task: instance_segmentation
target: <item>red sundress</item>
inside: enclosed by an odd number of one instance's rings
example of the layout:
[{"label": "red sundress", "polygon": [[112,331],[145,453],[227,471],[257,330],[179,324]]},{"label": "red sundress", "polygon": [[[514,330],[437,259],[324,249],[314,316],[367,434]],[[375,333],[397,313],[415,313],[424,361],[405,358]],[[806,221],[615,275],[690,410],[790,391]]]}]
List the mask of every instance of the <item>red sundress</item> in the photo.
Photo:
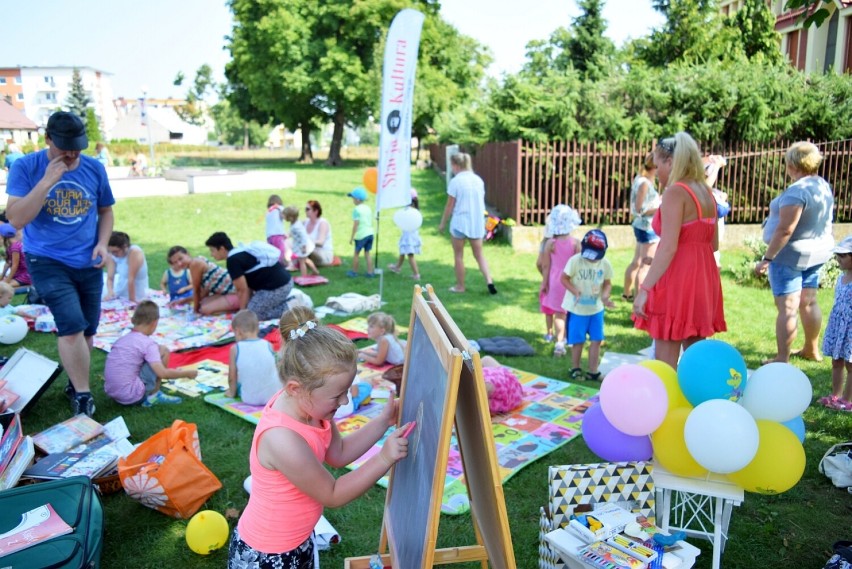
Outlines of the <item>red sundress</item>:
[{"label": "red sundress", "polygon": [[[695,337],[706,338],[727,330],[725,320],[720,275],[714,258],[712,244],[717,222],[715,217],[701,218],[701,206],[692,190],[684,183],[676,183],[689,193],[695,205],[700,218],[681,225],[677,249],[667,270],[649,292],[645,307],[646,317],[632,316],[635,328],[647,331],[653,339],[680,341]],[[653,217],[652,226],[657,234],[662,236],[660,210]]]}]

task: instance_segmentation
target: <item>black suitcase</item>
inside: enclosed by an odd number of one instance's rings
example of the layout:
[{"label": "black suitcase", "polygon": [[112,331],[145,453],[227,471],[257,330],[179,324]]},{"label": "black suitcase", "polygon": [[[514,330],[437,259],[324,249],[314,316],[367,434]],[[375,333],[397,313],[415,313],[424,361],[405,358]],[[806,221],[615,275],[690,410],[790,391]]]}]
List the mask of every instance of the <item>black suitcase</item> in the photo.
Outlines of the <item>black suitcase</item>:
[{"label": "black suitcase", "polygon": [[103,544],[104,520],[102,504],[89,478],[84,476],[68,478],[19,487],[0,492],[0,534],[14,529],[21,521],[22,514],[45,504],[50,504],[63,520],[74,529],[72,533],[57,537],[0,558],[0,567],[15,569],[81,568],[94,569],[99,567]]}]

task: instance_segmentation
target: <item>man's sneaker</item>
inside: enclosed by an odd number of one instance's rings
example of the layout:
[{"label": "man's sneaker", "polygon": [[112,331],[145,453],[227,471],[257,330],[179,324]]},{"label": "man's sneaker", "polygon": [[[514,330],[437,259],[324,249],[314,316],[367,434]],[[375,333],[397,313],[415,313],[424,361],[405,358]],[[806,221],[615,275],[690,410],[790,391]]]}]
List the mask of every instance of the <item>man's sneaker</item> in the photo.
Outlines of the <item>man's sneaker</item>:
[{"label": "man's sneaker", "polygon": [[64,389],[64,394],[68,397],[69,401],[74,399],[76,396],[76,391],[73,385],[69,379],[67,384]]},{"label": "man's sneaker", "polygon": [[160,391],[159,391],[147,396],[141,405],[144,407],[150,407],[154,405],[171,404],[179,404],[183,401],[180,397],[167,395]]},{"label": "man's sneaker", "polygon": [[70,404],[73,415],[86,414],[91,418],[96,410],[93,398],[89,392],[84,392],[80,393],[75,393],[74,397],[70,400]]}]

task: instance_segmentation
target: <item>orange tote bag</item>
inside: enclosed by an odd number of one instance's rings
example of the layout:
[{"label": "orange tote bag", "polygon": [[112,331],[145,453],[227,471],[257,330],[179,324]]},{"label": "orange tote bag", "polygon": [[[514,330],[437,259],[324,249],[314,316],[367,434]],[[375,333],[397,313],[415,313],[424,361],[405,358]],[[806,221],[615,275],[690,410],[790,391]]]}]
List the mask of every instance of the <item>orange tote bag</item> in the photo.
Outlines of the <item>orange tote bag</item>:
[{"label": "orange tote bag", "polygon": [[176,420],[170,427],[162,430],[145,441],[127,457],[120,460],[118,467],[121,484],[129,496],[148,507],[175,518],[187,519],[197,512],[212,494],[222,487],[217,477],[202,463],[199,439],[196,424]]}]

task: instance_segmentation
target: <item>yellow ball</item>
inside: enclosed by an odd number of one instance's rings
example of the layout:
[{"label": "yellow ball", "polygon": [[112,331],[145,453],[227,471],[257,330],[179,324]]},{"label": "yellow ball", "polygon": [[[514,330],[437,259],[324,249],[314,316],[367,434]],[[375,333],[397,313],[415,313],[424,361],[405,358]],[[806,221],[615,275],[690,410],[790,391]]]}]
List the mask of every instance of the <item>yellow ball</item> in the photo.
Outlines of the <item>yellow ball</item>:
[{"label": "yellow ball", "polygon": [[211,552],[222,547],[227,543],[230,531],[228,523],[224,516],[218,512],[211,510],[205,510],[195,514],[190,520],[187,526],[185,538],[190,549],[194,552],[201,555],[207,555]]},{"label": "yellow ball", "polygon": [[654,372],[662,381],[668,394],[668,409],[670,410],[681,407],[691,408],[692,406],[683,394],[679,384],[677,373],[671,366],[664,362],[657,360],[644,360],[638,364]]},{"label": "yellow ball", "polygon": [[780,494],[792,488],[801,478],[805,470],[806,458],[803,447],[798,438],[791,430],[782,424],[767,420],[758,420],[759,444],[757,453],[751,462],[744,468],[736,472],[728,474],[729,479],[749,492],[765,494]]},{"label": "yellow ball", "polygon": [[655,462],[670,472],[680,476],[691,477],[704,476],[708,471],[694,460],[687,447],[684,435],[685,423],[692,409],[688,407],[680,407],[669,411],[660,427],[651,434]]}]

